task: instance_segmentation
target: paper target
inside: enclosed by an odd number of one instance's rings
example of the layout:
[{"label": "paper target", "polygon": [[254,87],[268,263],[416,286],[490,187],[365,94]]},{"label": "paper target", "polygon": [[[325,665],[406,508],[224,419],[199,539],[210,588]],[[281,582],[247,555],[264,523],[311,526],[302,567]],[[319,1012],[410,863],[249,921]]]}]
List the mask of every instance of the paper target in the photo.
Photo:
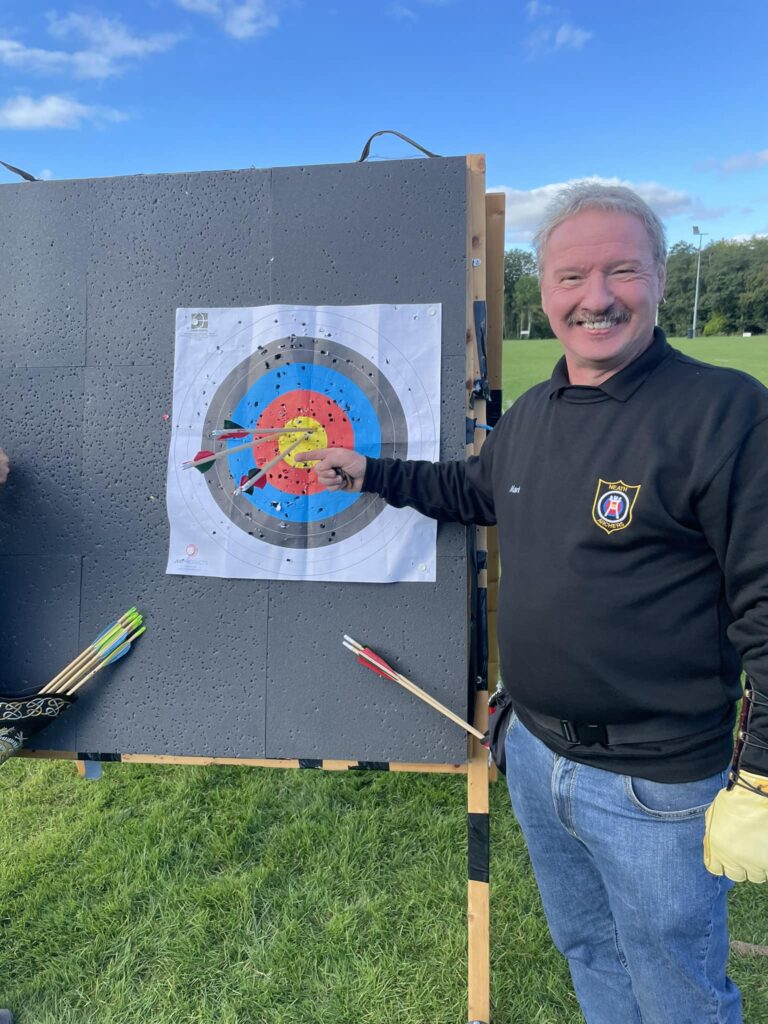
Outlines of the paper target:
[{"label": "paper target", "polygon": [[[376,495],[323,491],[300,452],[323,447],[348,447],[370,457],[438,458],[439,400],[440,306],[408,306],[270,308],[178,310],[172,444],[169,458],[168,497],[171,538],[168,572],[246,578],[382,581],[434,579],[435,524],[411,510],[392,509]],[[238,438],[216,444],[210,437],[231,421],[254,433],[250,444]],[[212,461],[205,475],[180,468],[199,451],[231,452]],[[256,486],[238,492],[238,484],[264,471]],[[259,435],[258,431],[280,429],[291,433]]]}]

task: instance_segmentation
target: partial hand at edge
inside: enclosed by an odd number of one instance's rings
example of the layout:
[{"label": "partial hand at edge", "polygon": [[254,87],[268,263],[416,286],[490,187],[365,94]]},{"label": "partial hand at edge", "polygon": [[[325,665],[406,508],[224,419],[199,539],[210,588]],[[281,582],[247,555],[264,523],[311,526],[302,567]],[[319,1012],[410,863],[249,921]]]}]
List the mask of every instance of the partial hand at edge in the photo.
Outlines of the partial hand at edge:
[{"label": "partial hand at edge", "polygon": [[715,875],[724,875],[736,882],[748,880],[759,884],[768,881],[768,778],[749,772],[741,771],[740,778],[746,783],[762,792],[757,792],[738,784],[729,790],[722,789],[708,809],[705,817],[704,862],[708,871]]},{"label": "partial hand at edge", "polygon": [[361,491],[367,461],[365,457],[351,450],[340,448],[327,448],[300,453],[301,462],[316,462],[313,468],[320,484],[328,491]]},{"label": "partial hand at edge", "polygon": [[10,461],[6,452],[0,448],[0,484],[5,483],[10,471]]}]

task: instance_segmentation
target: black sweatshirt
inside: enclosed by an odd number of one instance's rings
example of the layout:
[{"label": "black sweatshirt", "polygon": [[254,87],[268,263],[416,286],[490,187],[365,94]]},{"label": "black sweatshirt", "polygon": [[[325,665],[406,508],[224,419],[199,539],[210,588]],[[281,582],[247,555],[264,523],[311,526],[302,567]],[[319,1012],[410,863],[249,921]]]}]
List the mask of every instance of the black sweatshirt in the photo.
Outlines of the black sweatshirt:
[{"label": "black sweatshirt", "polygon": [[[658,328],[651,346],[629,365],[597,387],[570,386],[564,358],[556,366],[551,380],[529,390],[503,415],[478,456],[463,462],[368,461],[363,489],[380,494],[393,506],[409,505],[437,519],[498,526],[502,572],[497,627],[503,679],[522,721],[556,753],[602,768],[664,782],[693,781],[725,768],[731,756],[732,706],[739,697],[742,664],[758,691],[768,695],[768,389],[744,373],[701,363],[671,348]],[[533,720],[529,713],[588,723],[659,722],[661,740],[607,744],[584,746]],[[768,758],[752,747],[743,760],[744,767],[768,775]],[[753,733],[768,745],[768,722],[753,717]],[[689,726],[670,731],[670,717]]]}]

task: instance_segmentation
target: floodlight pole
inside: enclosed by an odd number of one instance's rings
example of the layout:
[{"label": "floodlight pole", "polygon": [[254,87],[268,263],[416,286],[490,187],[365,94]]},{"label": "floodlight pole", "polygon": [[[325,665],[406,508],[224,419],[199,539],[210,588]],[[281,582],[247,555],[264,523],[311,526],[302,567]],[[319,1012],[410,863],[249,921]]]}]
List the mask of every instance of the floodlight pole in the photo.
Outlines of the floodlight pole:
[{"label": "floodlight pole", "polygon": [[692,332],[691,337],[695,339],[696,335],[699,294],[701,258],[702,240],[706,233],[700,231],[699,226],[693,226],[693,234],[699,238],[695,287],[695,294],[693,312]]}]

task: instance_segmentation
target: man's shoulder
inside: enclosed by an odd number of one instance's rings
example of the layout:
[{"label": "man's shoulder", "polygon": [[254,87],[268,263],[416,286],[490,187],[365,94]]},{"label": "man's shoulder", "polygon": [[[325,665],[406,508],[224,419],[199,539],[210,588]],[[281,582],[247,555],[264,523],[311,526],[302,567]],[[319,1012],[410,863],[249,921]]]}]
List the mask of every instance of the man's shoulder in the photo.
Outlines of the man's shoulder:
[{"label": "man's shoulder", "polygon": [[712,364],[698,359],[672,348],[668,371],[688,386],[694,386],[701,392],[711,391],[713,395],[726,399],[741,398],[752,398],[757,404],[768,403],[768,388],[760,381],[746,372],[730,366]]},{"label": "man's shoulder", "polygon": [[518,396],[507,411],[515,410],[520,411],[548,400],[551,386],[551,381],[548,379],[533,386]]}]

